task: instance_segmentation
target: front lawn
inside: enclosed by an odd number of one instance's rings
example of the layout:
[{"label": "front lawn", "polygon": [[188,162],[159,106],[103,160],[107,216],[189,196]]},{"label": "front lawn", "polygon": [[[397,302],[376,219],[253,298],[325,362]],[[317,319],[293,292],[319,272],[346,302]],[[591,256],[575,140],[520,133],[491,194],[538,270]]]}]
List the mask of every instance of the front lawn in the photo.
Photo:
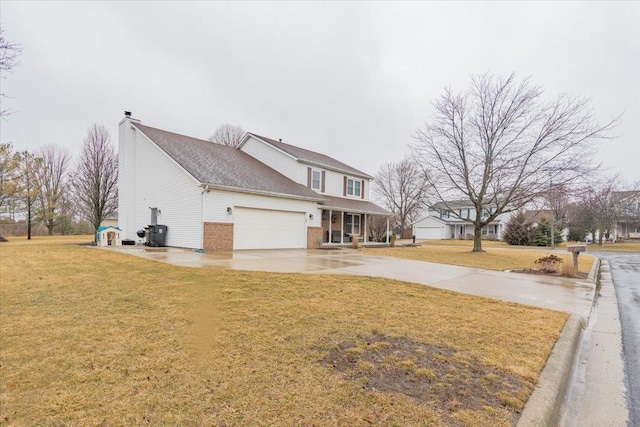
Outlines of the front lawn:
[{"label": "front lawn", "polygon": [[[518,249],[513,247],[493,245],[485,248],[483,243],[484,252],[471,252],[472,245],[464,245],[460,244],[456,246],[434,245],[425,245],[418,247],[402,247],[368,248],[364,249],[365,253],[371,255],[387,256],[422,261],[470,267],[494,270],[523,269],[537,269],[536,260],[551,253],[542,248],[537,250],[529,249]],[[579,271],[588,273],[595,258],[587,255],[579,255]],[[565,263],[572,263],[572,255],[567,253],[563,255]]]},{"label": "front lawn", "polygon": [[361,277],[263,273],[177,267],[119,253],[49,239],[28,243],[14,240],[0,245],[0,425],[265,425],[349,425],[511,426],[532,390],[567,317],[564,313],[490,300],[402,282]]}]

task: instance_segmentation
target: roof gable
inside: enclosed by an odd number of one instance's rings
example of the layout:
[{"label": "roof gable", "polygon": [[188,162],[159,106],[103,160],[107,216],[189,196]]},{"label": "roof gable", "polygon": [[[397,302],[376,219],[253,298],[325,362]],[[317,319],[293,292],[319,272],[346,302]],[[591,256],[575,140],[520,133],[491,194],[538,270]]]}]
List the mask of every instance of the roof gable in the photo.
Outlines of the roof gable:
[{"label": "roof gable", "polygon": [[274,194],[320,201],[325,200],[316,193],[304,186],[293,181],[249,155],[238,149],[231,147],[154,128],[136,123],[132,123],[136,128],[174,160],[200,183],[254,192]]},{"label": "roof gable", "polygon": [[291,156],[300,162],[305,163],[348,174],[369,179],[371,179],[371,176],[331,157],[326,155],[275,140],[252,133],[246,134],[252,136]]}]

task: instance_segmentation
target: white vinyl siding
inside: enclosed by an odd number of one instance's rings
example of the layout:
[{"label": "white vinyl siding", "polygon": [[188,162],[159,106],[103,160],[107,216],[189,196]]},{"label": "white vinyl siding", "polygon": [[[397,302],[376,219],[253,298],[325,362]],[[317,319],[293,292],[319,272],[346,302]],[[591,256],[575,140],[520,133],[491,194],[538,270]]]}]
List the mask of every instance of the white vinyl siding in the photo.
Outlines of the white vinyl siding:
[{"label": "white vinyl siding", "polygon": [[303,182],[300,180],[298,175],[298,162],[292,157],[253,137],[249,137],[246,142],[242,145],[241,150],[294,181],[298,182],[306,186],[307,175],[306,168]]},{"label": "white vinyl siding", "polygon": [[305,213],[247,208],[236,208],[233,213],[234,217],[234,235],[233,246],[234,250],[253,249],[273,249],[306,248],[306,232]]},{"label": "white vinyl siding", "polygon": [[[158,147],[138,132],[135,141],[136,146],[135,221],[133,233],[151,222],[151,208],[157,208],[159,212],[157,218],[158,224],[168,225],[166,245],[178,247],[200,248],[202,231],[201,218],[201,189],[198,182],[171,159]],[[131,233],[127,229],[127,236]]]},{"label": "white vinyl siding", "polygon": [[123,231],[123,237],[138,241],[136,231],[151,223],[151,208],[157,208],[159,212],[157,220],[159,224],[168,225],[166,245],[179,247],[196,248],[201,247],[201,200],[199,183],[158,147],[147,139],[143,134],[132,128],[128,121],[123,121],[120,126],[119,183],[119,223]]},{"label": "white vinyl siding", "polygon": [[[321,210],[316,202],[296,200],[292,199],[273,197],[228,191],[214,189],[204,195],[204,222],[233,223],[235,218],[234,211],[237,207],[298,212],[306,213],[306,222],[307,226],[313,226],[317,227],[321,226]],[[227,207],[231,208],[231,214],[227,213]],[[309,214],[313,215],[313,219],[309,218]]]},{"label": "white vinyl siding", "polygon": [[414,234],[416,237],[416,239],[423,240],[423,239],[428,240],[439,240],[443,238],[443,229],[439,226],[435,227],[414,227]]}]

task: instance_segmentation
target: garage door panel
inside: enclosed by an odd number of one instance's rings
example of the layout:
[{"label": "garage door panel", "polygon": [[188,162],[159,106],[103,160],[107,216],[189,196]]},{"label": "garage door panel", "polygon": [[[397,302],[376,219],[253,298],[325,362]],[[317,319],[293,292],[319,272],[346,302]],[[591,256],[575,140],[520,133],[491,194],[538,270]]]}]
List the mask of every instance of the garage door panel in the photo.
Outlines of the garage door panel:
[{"label": "garage door panel", "polygon": [[234,249],[271,249],[306,248],[306,231],[305,212],[296,212],[243,208],[235,208],[234,213]]},{"label": "garage door panel", "polygon": [[442,234],[441,227],[416,227],[416,239],[429,239],[436,240],[442,239]]}]

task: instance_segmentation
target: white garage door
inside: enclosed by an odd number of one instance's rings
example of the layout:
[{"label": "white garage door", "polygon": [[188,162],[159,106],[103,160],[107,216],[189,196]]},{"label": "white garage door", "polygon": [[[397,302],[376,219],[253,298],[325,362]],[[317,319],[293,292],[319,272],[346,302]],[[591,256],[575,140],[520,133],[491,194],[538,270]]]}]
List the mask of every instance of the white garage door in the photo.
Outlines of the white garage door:
[{"label": "white garage door", "polygon": [[234,250],[251,249],[273,249],[296,248],[306,248],[306,232],[305,213],[245,208],[235,208],[233,212],[234,226],[234,241],[233,246]]},{"label": "white garage door", "polygon": [[442,239],[442,231],[441,227],[416,227],[415,230],[416,235],[416,239]]}]

